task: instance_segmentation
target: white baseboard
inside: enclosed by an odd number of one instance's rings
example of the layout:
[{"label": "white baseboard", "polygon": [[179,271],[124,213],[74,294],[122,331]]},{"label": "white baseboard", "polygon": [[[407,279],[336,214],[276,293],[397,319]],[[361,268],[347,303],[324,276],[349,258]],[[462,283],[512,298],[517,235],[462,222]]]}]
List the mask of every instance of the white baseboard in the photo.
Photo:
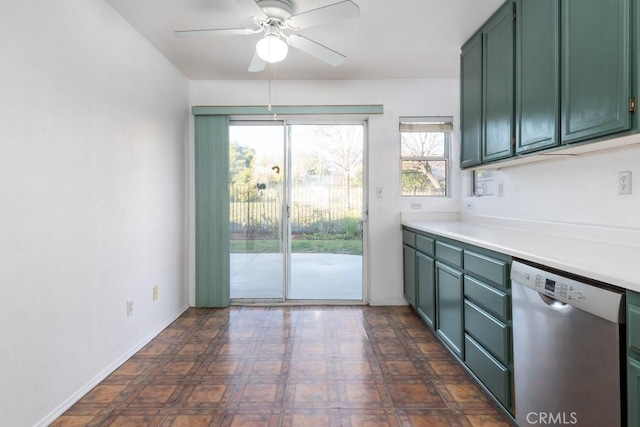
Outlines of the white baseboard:
[{"label": "white baseboard", "polygon": [[406,300],[404,299],[393,299],[389,300],[373,300],[368,303],[371,306],[407,306],[408,304]]},{"label": "white baseboard", "polygon": [[99,373],[87,383],[36,424],[35,427],[46,427],[70,408],[87,393],[112,373],[141,349],[173,322],[189,308],[189,304],[180,309],[166,321],[136,344]]}]

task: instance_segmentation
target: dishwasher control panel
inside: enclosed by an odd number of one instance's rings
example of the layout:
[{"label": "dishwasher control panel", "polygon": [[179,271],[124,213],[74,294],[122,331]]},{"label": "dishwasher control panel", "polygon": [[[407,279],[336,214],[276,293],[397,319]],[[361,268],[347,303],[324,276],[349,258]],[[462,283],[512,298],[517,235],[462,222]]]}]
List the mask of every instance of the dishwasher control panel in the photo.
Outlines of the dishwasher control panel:
[{"label": "dishwasher control panel", "polygon": [[[565,302],[573,301],[579,303],[580,303],[585,299],[585,294],[578,290],[579,285],[565,283],[543,275],[537,274],[535,277],[535,288],[540,292],[552,298]],[[590,294],[587,289],[586,295]]]},{"label": "dishwasher control panel", "polygon": [[511,274],[512,281],[535,290],[541,294],[553,299],[618,323],[624,320],[624,314],[623,303],[624,291],[618,292],[600,287],[595,284],[582,282],[515,261],[512,265]]}]

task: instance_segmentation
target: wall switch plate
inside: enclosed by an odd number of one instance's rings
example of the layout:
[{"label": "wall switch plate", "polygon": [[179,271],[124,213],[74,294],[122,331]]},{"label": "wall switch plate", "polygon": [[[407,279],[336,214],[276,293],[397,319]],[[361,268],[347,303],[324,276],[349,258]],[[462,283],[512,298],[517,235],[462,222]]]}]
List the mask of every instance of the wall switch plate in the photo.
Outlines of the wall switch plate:
[{"label": "wall switch plate", "polygon": [[631,171],[622,171],[618,173],[618,194],[632,194],[632,184]]},{"label": "wall switch plate", "polygon": [[379,198],[383,198],[383,187],[376,187],[376,197]]},{"label": "wall switch plate", "polygon": [[154,285],[153,288],[153,301],[156,301],[158,298],[158,285]]},{"label": "wall switch plate", "polygon": [[422,203],[418,202],[411,202],[411,204],[410,206],[412,210],[418,210],[422,209]]},{"label": "wall switch plate", "polygon": [[127,317],[129,317],[133,315],[133,301],[131,300],[132,301],[127,301]]}]

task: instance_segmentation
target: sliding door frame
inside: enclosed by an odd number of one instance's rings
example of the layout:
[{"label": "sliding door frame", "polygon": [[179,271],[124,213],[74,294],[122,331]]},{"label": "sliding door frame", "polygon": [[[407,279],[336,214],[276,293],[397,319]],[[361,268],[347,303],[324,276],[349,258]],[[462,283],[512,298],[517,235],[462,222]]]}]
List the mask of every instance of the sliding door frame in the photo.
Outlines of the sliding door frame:
[{"label": "sliding door frame", "polygon": [[[287,115],[294,121],[305,115],[313,116],[319,120],[330,120],[334,118],[339,122],[348,122],[347,117],[360,119],[364,124],[363,169],[364,192],[363,197],[363,266],[362,299],[363,303],[368,301],[369,278],[368,257],[368,191],[364,190],[368,188],[368,116],[383,114],[383,105],[343,105],[277,106],[192,106],[192,113],[195,117],[194,138],[196,148],[210,137],[198,127],[197,122],[205,123],[198,117],[207,116],[220,117],[224,120],[250,120],[251,116],[263,119],[267,116]],[[208,215],[206,210],[199,212],[199,205],[211,198],[210,191],[203,193],[202,185],[198,186],[198,167],[202,173],[207,173],[205,160],[195,158],[196,189],[194,189],[195,209],[195,263],[196,272],[194,285],[196,298],[195,303],[196,307],[224,307],[230,304],[229,291],[230,287],[229,272],[229,262],[219,264],[222,270],[216,280],[205,280],[199,279],[198,271],[204,267],[203,262],[211,257],[220,258],[219,250],[210,245],[199,245],[197,236],[208,231],[202,228],[203,215]],[[219,179],[211,183],[216,189],[214,193],[221,196],[216,202],[229,206],[228,182],[228,170],[226,180]],[[228,224],[229,216],[227,211],[225,221],[216,221],[213,217],[205,222],[219,234],[228,234]],[[316,304],[323,301],[298,301],[296,303],[305,303]],[[338,305],[340,300],[326,301]],[[352,300],[346,300],[342,303],[353,304]],[[212,301],[210,295],[216,295]],[[228,151],[226,161],[228,167]],[[199,295],[207,296],[201,299]],[[227,261],[229,253],[227,249]]]}]

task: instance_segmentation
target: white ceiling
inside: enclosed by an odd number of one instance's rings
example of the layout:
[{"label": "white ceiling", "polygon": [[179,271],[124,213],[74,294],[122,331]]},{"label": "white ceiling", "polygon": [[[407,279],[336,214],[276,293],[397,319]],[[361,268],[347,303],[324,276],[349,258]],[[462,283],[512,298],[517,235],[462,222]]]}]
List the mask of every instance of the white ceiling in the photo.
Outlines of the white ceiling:
[{"label": "white ceiling", "polygon": [[[455,78],[459,76],[459,48],[489,16],[499,7],[503,0],[354,0],[360,8],[360,16],[327,25],[300,30],[300,34],[341,53],[347,57],[345,63],[337,67],[326,64],[302,52],[291,49],[287,58],[276,66],[277,79],[307,80],[354,79],[400,79]],[[220,36],[205,38],[178,38],[173,35],[174,30],[253,27],[250,16],[233,0],[105,0],[191,80],[264,79],[275,69],[252,73],[246,71],[252,58],[256,43],[262,35],[240,36]],[[294,0],[294,14],[335,3],[339,0]]]}]

